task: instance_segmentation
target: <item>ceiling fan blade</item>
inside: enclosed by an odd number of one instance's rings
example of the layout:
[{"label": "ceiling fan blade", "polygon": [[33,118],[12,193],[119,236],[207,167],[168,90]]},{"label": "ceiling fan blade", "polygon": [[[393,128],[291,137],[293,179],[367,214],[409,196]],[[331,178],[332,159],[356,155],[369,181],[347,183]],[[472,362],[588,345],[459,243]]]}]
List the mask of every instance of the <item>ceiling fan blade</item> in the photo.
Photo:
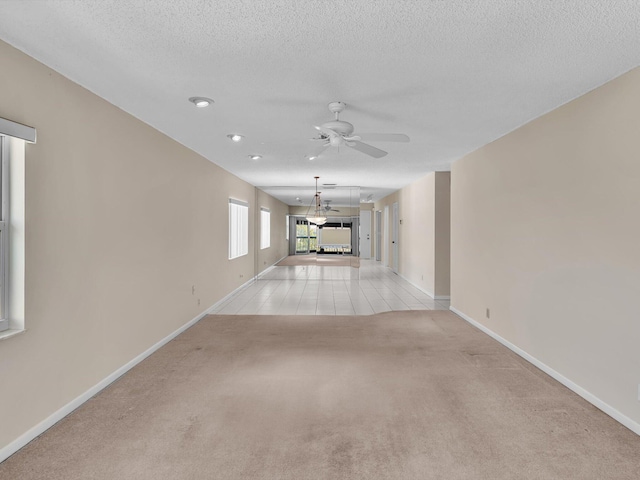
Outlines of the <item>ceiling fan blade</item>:
[{"label": "ceiling fan blade", "polygon": [[408,142],[411,140],[407,135],[403,134],[376,133],[360,133],[359,135],[362,140],[369,141],[395,142]]},{"label": "ceiling fan blade", "polygon": [[340,136],[336,131],[318,126],[314,126],[315,130],[316,129],[325,135],[326,135],[330,137]]},{"label": "ceiling fan blade", "polygon": [[384,157],[388,153],[384,151],[370,145],[363,143],[359,141],[354,141],[347,145],[352,148],[375,158],[379,158]]},{"label": "ceiling fan blade", "polygon": [[326,142],[326,143],[315,148],[312,152],[307,155],[307,158],[316,157],[320,156],[330,144],[330,142]]}]

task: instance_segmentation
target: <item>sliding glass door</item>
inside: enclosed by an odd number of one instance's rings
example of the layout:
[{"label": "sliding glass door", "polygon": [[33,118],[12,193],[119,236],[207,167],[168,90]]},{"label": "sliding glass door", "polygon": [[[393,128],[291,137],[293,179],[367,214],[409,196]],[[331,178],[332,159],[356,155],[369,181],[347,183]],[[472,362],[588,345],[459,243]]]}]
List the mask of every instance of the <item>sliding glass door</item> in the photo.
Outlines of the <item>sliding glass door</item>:
[{"label": "sliding glass door", "polygon": [[296,254],[307,254],[317,252],[317,226],[314,224],[309,224],[309,222],[305,220],[297,220],[296,227]]}]

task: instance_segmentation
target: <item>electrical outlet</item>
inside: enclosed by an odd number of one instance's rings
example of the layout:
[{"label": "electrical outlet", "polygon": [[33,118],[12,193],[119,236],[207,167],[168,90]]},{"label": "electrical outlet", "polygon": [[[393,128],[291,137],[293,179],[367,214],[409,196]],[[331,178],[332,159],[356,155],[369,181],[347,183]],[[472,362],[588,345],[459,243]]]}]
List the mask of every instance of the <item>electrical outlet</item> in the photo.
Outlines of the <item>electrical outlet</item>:
[{"label": "electrical outlet", "polygon": [[488,308],[486,308],[486,318],[490,318],[490,309]]},{"label": "electrical outlet", "polygon": [[201,302],[199,298],[197,300],[197,304],[199,307]]},{"label": "electrical outlet", "polygon": [[196,286],[192,285],[192,295],[196,294],[195,293],[195,287]]}]

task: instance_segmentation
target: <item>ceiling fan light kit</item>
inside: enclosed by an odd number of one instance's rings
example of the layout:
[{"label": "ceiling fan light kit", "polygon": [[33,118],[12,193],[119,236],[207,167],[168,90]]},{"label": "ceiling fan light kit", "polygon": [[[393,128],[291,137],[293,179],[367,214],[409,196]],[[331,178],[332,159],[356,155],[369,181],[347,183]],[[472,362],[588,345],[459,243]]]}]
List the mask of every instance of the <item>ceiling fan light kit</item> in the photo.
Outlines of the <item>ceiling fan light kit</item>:
[{"label": "ceiling fan light kit", "polygon": [[314,126],[320,133],[319,137],[311,140],[320,140],[325,142],[306,158],[317,158],[327,147],[331,146],[335,147],[346,146],[361,152],[374,158],[381,158],[387,155],[387,152],[361,141],[409,142],[410,140],[408,136],[404,134],[374,133],[364,133],[357,135],[353,135],[354,127],[351,123],[339,119],[339,115],[346,107],[345,102],[332,102],[328,105],[328,109],[335,115],[335,120],[324,123],[319,126]]}]

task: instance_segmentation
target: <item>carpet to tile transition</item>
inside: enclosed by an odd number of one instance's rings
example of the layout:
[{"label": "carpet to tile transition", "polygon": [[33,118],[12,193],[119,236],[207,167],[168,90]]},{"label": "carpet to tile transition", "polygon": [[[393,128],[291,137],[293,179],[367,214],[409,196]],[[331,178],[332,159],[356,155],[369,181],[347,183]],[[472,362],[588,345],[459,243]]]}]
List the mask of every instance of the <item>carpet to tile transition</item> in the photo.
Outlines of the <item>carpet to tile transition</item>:
[{"label": "carpet to tile transition", "polygon": [[360,268],[360,258],[356,256],[346,255],[324,255],[310,254],[308,255],[292,255],[285,258],[276,264],[279,266],[303,266],[307,265],[330,266],[348,266],[356,268]]},{"label": "carpet to tile transition", "polygon": [[444,311],[410,311],[369,316],[209,316],[171,342],[5,462],[0,465],[1,479],[137,479],[373,479],[640,479],[640,438],[452,313]]}]

